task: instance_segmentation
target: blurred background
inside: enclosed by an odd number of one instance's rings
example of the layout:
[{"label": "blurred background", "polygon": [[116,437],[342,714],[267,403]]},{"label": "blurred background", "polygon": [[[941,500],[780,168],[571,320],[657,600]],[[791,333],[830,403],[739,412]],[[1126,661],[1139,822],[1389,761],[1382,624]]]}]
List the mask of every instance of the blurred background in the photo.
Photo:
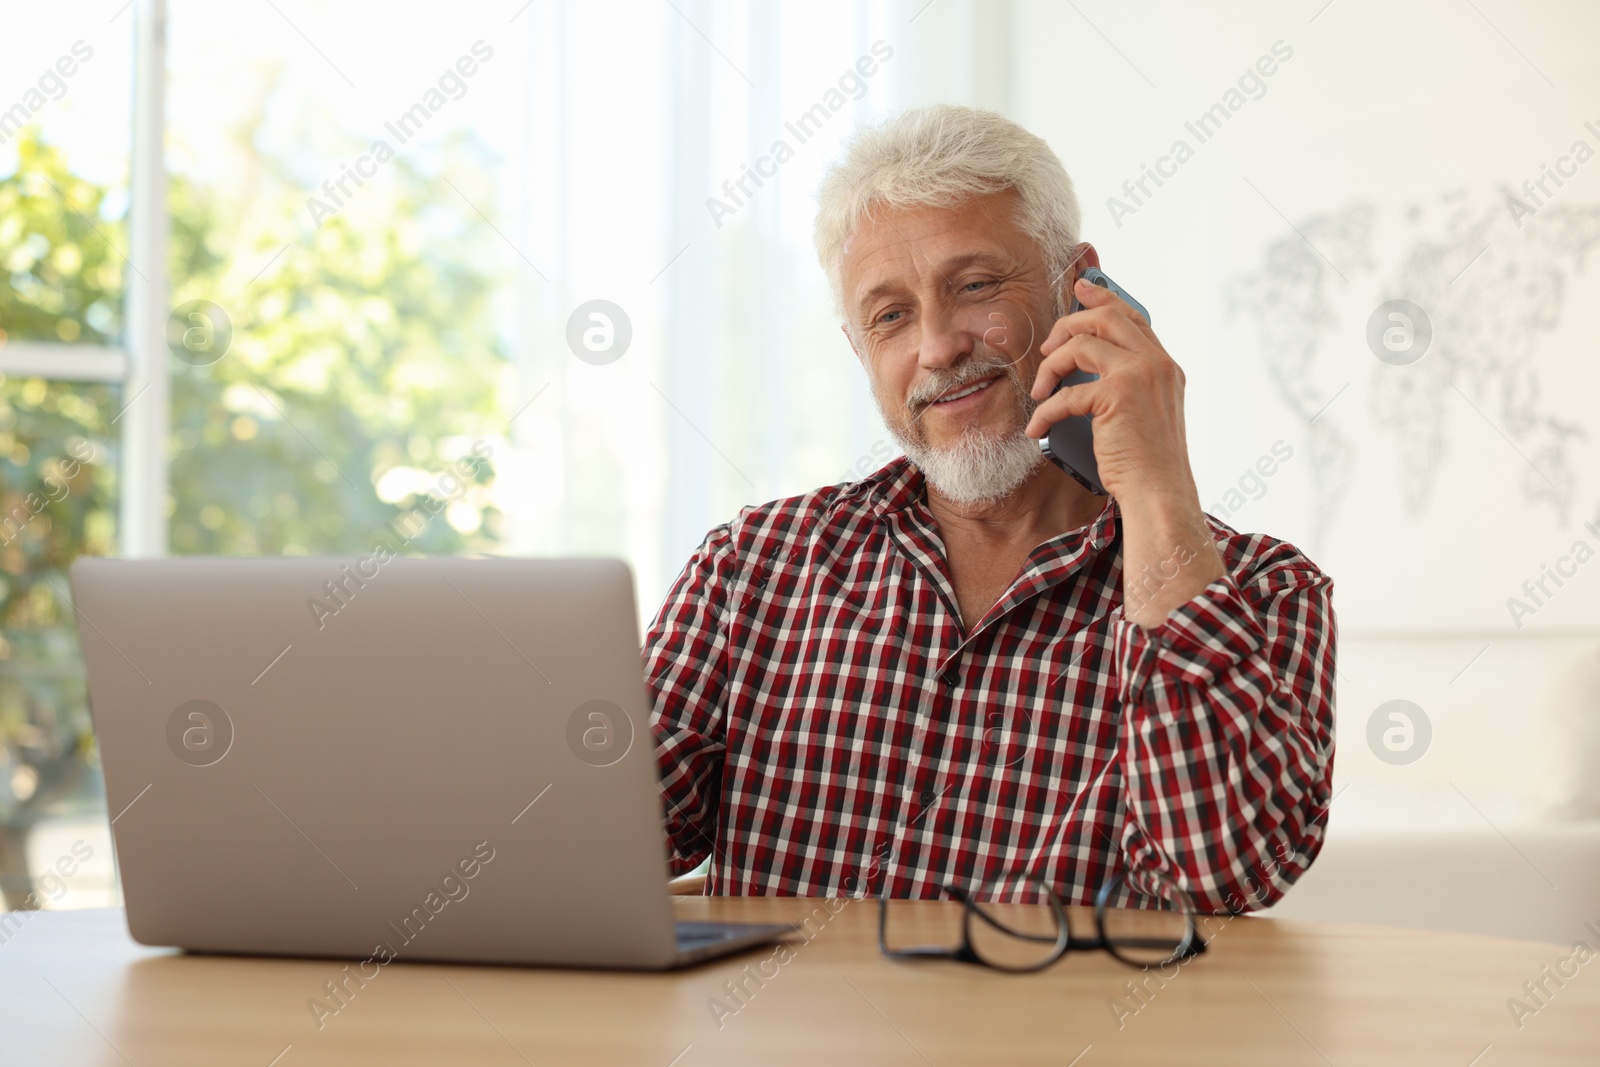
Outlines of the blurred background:
[{"label": "blurred background", "polygon": [[[95,906],[119,900],[65,572],[77,554],[288,554],[360,550],[475,446],[490,449],[487,467],[412,543],[416,551],[620,555],[634,567],[643,622],[704,533],[746,505],[865,475],[896,454],[836,321],[809,241],[816,184],[852,128],[925,103],[958,102],[1003,111],[1050,141],[1074,179],[1103,266],[1150,309],[1157,332],[1189,376],[1188,433],[1204,504],[1223,522],[1295,542],[1335,578],[1341,645],[1336,793],[1325,854],[1277,912],[1571,940],[1600,910],[1600,415],[1600,287],[1589,262],[1600,237],[1600,74],[1586,48],[1600,33],[1593,4],[1463,0],[1113,4],[1055,0],[511,0],[445,7],[417,2],[107,0],[61,5],[6,4],[0,48],[0,883],[7,908]],[[93,853],[69,879],[50,872],[58,857]]]}]

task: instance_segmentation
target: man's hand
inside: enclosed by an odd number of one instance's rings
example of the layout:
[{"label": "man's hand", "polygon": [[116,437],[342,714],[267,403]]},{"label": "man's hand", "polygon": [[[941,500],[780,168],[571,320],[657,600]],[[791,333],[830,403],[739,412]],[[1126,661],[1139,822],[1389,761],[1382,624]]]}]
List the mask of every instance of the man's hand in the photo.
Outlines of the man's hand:
[{"label": "man's hand", "polygon": [[[1159,342],[1145,318],[1114,293],[1079,278],[1074,289],[1084,309],[1058,319],[1040,348],[1043,358],[1030,394],[1039,404],[1024,432],[1041,438],[1056,421],[1073,415],[1093,415],[1095,455],[1102,484],[1117,502],[1123,524],[1124,617],[1144,627],[1158,627],[1170,613],[1224,573],[1201,508],[1188,457],[1183,413],[1184,374]],[[1099,375],[1099,379],[1052,392],[1062,379],[1078,369]]]},{"label": "man's hand", "polygon": [[[1039,348],[1043,358],[1030,394],[1040,403],[1024,431],[1031,437],[1042,437],[1055,422],[1073,415],[1093,415],[1095,453],[1102,483],[1119,504],[1143,494],[1192,485],[1184,432],[1183,409],[1184,373],[1167,353],[1142,315],[1111,291],[1079,279],[1075,292],[1084,309],[1058,319]],[[1100,376],[1098,380],[1053,391],[1063,378],[1080,369]]]}]

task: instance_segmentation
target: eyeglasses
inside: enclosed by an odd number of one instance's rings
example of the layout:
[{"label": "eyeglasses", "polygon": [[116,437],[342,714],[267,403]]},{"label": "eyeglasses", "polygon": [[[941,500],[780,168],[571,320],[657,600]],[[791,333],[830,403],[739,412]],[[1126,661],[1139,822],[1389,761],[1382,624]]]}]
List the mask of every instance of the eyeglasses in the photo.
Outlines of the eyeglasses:
[{"label": "eyeglasses", "polygon": [[[889,900],[881,897],[878,932],[880,952],[889,958],[910,960],[945,959],[976,964],[1011,973],[1029,973],[1046,969],[1072,950],[1105,950],[1125,965],[1146,968],[1188,959],[1205,952],[1207,944],[1198,935],[1194,907],[1187,893],[1172,880],[1154,872],[1141,872],[1152,892],[1138,891],[1121,872],[1100,888],[1095,900],[1096,937],[1073,937],[1065,908],[1051,886],[1038,881],[1050,907],[978,904],[960,887],[944,885],[945,893],[963,905],[958,944],[948,947],[956,935],[950,915],[900,908],[901,917],[891,930]],[[1126,885],[1133,907],[1108,907],[1109,900]],[[937,939],[938,944],[916,943],[920,940]]]}]

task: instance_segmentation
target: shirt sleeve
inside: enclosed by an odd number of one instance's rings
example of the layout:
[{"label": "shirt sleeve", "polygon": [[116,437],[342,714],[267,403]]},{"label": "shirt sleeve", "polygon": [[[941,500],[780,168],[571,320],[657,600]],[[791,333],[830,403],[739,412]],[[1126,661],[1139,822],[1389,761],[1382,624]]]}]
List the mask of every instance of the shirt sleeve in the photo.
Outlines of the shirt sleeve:
[{"label": "shirt sleeve", "polygon": [[728,525],[713,528],[676,580],[650,628],[643,651],[645,679],[653,700],[651,717],[673,876],[690,871],[712,852],[717,831],[724,746],[724,703],[726,680],[725,594],[733,553]]},{"label": "shirt sleeve", "polygon": [[1321,848],[1331,796],[1336,622],[1331,602],[1332,582],[1292,546],[1278,542],[1244,575],[1226,574],[1173,612],[1163,625],[1148,630],[1117,616],[1115,638],[1123,716],[1121,735],[1125,811],[1122,848],[1129,870],[1155,869],[1177,880],[1201,911],[1236,913],[1270,905],[1307,869]]}]

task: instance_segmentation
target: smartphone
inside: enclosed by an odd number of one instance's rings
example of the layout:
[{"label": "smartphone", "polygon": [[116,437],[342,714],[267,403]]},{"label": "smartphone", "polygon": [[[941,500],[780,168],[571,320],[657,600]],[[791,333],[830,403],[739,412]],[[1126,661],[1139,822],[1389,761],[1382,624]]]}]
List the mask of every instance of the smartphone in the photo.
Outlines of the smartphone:
[{"label": "smartphone", "polygon": [[[1092,415],[1069,416],[1055,423],[1039,442],[1043,455],[1096,495],[1106,495],[1106,491],[1099,478],[1093,440]],[[1080,275],[1091,283],[1110,290],[1143,315],[1148,323],[1151,317],[1145,307],[1098,268],[1088,267]],[[1078,369],[1067,376],[1058,384],[1057,389],[1096,380],[1100,376]],[[1081,302],[1074,295],[1068,314],[1082,310]]]}]

